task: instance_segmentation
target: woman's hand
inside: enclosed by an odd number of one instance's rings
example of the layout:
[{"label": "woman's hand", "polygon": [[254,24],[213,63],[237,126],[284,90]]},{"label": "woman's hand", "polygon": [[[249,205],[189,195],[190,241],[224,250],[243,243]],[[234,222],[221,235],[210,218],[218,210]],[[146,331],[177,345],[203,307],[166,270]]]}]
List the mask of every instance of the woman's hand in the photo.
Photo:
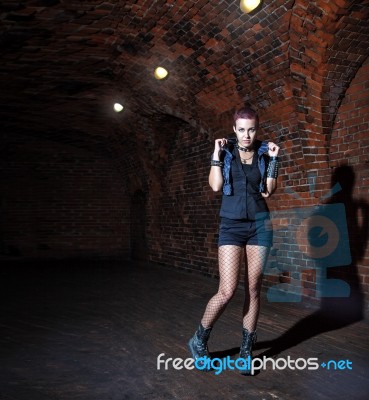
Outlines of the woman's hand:
[{"label": "woman's hand", "polygon": [[[221,190],[223,186],[223,181],[222,168],[218,166],[211,166],[209,176],[209,184],[213,190],[213,191],[217,192]],[[227,143],[227,139],[224,138],[215,140],[215,144],[214,151],[212,158],[213,160],[218,161],[219,161],[220,151],[221,153],[222,147],[224,147]]]},{"label": "woman's hand", "polygon": [[280,149],[276,144],[272,142],[268,142],[268,155],[271,157],[277,157]]},{"label": "woman's hand", "polygon": [[[275,178],[269,177],[266,180],[266,185],[265,192],[261,194],[264,198],[268,198],[269,197],[275,192],[277,185],[277,181]],[[272,142],[268,142],[268,155],[271,157],[277,157],[280,149],[276,144]],[[279,161],[274,161],[277,162]]]},{"label": "woman's hand", "polygon": [[227,139],[223,138],[221,139],[217,139],[215,140],[215,144],[213,158],[215,160],[219,160],[219,154],[222,149],[227,143]]}]

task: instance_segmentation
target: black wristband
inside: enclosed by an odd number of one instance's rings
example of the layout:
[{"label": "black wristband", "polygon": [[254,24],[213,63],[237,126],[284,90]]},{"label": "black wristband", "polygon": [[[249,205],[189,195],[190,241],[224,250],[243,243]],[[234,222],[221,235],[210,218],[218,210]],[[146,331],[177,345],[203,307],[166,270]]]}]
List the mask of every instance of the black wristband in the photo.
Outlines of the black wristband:
[{"label": "black wristband", "polygon": [[224,163],[223,165],[223,162],[216,160],[211,160],[211,166],[216,166],[223,167]]},{"label": "black wristband", "polygon": [[276,157],[271,157],[271,159],[270,159],[267,171],[267,178],[272,178],[277,179],[278,175],[279,165],[278,158]]}]

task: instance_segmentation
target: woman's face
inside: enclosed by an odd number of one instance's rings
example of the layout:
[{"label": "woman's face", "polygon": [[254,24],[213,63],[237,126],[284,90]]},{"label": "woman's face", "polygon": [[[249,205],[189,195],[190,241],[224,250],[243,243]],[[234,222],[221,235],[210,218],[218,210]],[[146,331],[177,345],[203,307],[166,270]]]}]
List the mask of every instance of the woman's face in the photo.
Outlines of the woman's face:
[{"label": "woman's face", "polygon": [[257,125],[255,119],[245,119],[241,118],[237,119],[234,127],[234,131],[236,134],[238,142],[241,147],[245,147],[251,150],[253,147],[254,142],[256,138],[257,129]]}]

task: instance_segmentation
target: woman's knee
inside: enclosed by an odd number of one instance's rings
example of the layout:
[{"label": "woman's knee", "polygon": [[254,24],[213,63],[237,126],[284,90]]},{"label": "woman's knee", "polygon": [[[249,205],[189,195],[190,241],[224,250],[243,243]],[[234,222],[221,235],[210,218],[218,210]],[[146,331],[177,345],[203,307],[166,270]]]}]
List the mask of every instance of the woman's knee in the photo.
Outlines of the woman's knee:
[{"label": "woman's knee", "polygon": [[250,298],[254,299],[258,299],[260,296],[261,286],[259,285],[250,285],[248,289],[249,294]]},{"label": "woman's knee", "polygon": [[218,296],[222,299],[222,303],[226,304],[227,303],[232,299],[235,293],[235,289],[229,288],[231,289],[220,289],[218,292]]}]

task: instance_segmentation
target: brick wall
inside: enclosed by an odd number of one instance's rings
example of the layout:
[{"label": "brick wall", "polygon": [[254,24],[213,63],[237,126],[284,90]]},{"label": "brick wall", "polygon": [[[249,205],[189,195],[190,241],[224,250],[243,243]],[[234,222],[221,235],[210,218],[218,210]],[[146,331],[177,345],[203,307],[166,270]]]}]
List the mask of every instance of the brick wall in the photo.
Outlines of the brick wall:
[{"label": "brick wall", "polygon": [[130,200],[123,186],[121,177],[113,164],[100,156],[76,147],[42,139],[31,138],[24,135],[2,135],[1,183],[1,227],[0,246],[1,256],[13,258],[26,257],[108,256],[128,256],[130,251],[129,232],[129,214]]},{"label": "brick wall", "polygon": [[213,275],[217,273],[217,254],[216,249],[217,225],[220,196],[214,195],[208,183],[209,162],[212,148],[208,140],[195,129],[189,125],[184,125],[178,132],[169,155],[167,167],[162,170],[161,191],[156,192],[151,200],[155,206],[151,207],[152,223],[149,228],[149,233],[152,250],[151,259],[156,262],[160,262],[178,267],[200,271],[206,274]]},{"label": "brick wall", "polygon": [[[368,136],[368,66],[366,62],[358,72],[341,104],[329,141],[329,150],[324,149],[325,158],[317,164],[309,161],[310,153],[304,156],[302,148],[306,141],[296,144],[296,135],[287,128],[290,121],[279,121],[275,114],[264,113],[261,119],[264,134],[260,138],[279,140],[282,147],[282,165],[278,191],[269,202],[275,230],[275,240],[265,273],[264,290],[271,290],[268,294],[269,301],[301,301],[316,304],[328,295],[329,290],[344,296],[348,295],[345,290],[368,297],[368,247],[367,242],[368,216],[368,160],[367,156]],[[230,111],[226,117],[222,116],[205,122],[211,133],[205,132],[188,124],[181,125],[180,129],[171,128],[177,132],[171,147],[166,149],[168,157],[161,169],[161,182],[157,181],[158,190],[148,192],[149,221],[147,228],[150,246],[149,252],[151,261],[202,272],[213,276],[217,276],[217,249],[216,244],[219,220],[218,216],[221,195],[213,193],[208,185],[209,157],[213,148],[213,138],[230,134]],[[303,237],[317,220],[317,214],[334,219],[337,213],[346,212],[346,220],[342,214],[339,248],[341,252],[329,254],[317,253]],[[350,178],[350,170],[356,179],[351,193],[344,182]],[[329,196],[329,192],[338,180],[343,188],[333,196]],[[348,284],[338,282],[336,287],[331,288],[325,278],[340,280]],[[338,206],[330,207],[336,204],[344,204],[344,210]],[[338,167],[348,165],[347,169]]]},{"label": "brick wall", "polygon": [[[218,269],[217,251],[218,217],[221,195],[212,191],[208,184],[209,161],[214,139],[231,133],[231,110],[225,115],[203,118],[202,125],[168,115],[155,115],[136,120],[137,138],[124,138],[124,128],[128,121],[117,129],[111,156],[102,155],[66,144],[19,135],[4,136],[1,189],[2,197],[2,210],[1,254],[8,257],[42,257],[88,255],[117,255],[160,263],[217,277]],[[368,86],[368,62],[361,67],[342,101],[329,141],[327,168],[308,168],[286,112],[280,120],[275,112],[261,111],[262,138],[278,140],[282,147],[282,165],[278,191],[269,202],[275,226],[275,241],[265,273],[264,289],[281,287],[283,296],[279,301],[299,301],[316,302],[320,300],[317,273],[322,273],[321,265],[307,256],[306,243],[296,241],[296,236],[301,230],[303,215],[296,214],[296,209],[308,209],[312,216],[314,205],[341,203],[345,205],[352,261],[349,265],[329,267],[327,271],[328,277],[348,282],[357,293],[368,299],[368,248],[367,243],[368,211]],[[332,199],[321,199],[331,188],[337,175],[354,184],[351,192],[346,187]]]}]

